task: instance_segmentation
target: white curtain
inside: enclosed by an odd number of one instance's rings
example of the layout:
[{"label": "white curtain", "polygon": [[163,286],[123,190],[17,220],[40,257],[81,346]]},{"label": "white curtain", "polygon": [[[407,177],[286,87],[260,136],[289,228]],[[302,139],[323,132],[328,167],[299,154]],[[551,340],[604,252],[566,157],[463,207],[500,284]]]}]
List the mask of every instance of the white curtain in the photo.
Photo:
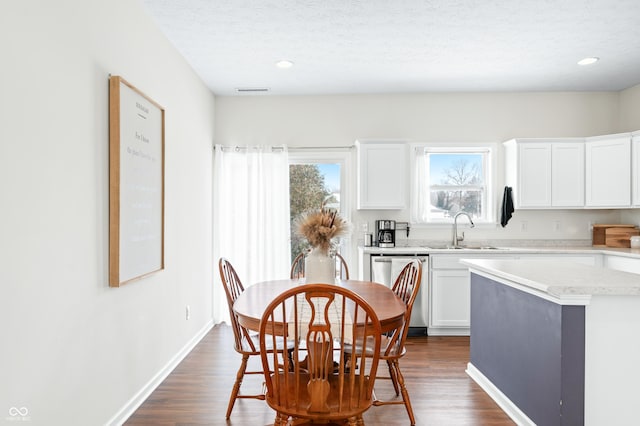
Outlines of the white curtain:
[{"label": "white curtain", "polygon": [[427,215],[430,207],[430,193],[427,181],[428,172],[426,156],[423,149],[421,149],[415,152],[414,177],[414,181],[412,187],[411,221],[413,223],[425,223],[428,219]]},{"label": "white curtain", "polygon": [[214,261],[213,316],[214,324],[223,321],[229,322],[229,314],[224,292],[218,271],[218,259],[225,256],[232,264],[245,288],[256,282],[275,279],[288,278],[290,269],[289,177],[288,153],[286,147],[247,147],[227,148],[216,144],[214,157],[213,198],[214,205],[213,246]]}]

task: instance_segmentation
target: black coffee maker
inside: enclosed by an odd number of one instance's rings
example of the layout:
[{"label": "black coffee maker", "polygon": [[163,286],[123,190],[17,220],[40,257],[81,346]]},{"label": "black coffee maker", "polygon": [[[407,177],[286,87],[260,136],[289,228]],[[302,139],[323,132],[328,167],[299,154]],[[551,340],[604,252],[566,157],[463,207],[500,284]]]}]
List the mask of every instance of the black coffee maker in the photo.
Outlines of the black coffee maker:
[{"label": "black coffee maker", "polygon": [[391,248],[395,247],[395,236],[396,222],[393,220],[375,220],[375,227],[377,242],[378,247],[385,248]]}]

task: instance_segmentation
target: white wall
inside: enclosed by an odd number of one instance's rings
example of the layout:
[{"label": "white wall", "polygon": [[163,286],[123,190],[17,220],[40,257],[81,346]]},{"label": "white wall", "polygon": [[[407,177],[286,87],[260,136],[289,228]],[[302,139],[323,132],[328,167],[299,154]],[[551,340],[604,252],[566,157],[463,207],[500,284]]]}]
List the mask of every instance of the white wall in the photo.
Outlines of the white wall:
[{"label": "white wall", "polygon": [[[216,142],[224,144],[287,144],[291,146],[348,146],[358,139],[399,138],[414,142],[501,142],[516,137],[562,137],[599,135],[619,131],[619,94],[613,92],[573,93],[493,93],[324,96],[305,96],[273,97],[267,96],[217,97],[216,110]],[[506,228],[476,228],[466,231],[467,240],[508,239],[591,239],[589,222],[617,222],[620,218],[620,211],[562,211],[518,211]],[[351,218],[354,229],[359,230],[362,223],[368,223],[372,232],[374,219],[382,218],[409,221],[409,211],[358,211],[353,209]],[[450,237],[450,228],[412,229],[410,239],[446,240]],[[497,190],[503,187],[503,172],[499,172]],[[560,221],[560,229],[556,231],[554,221]],[[522,231],[522,222],[526,222],[526,231]],[[500,151],[499,164],[503,161]],[[405,238],[399,234],[398,240]]]},{"label": "white wall", "polygon": [[620,113],[618,129],[619,132],[630,132],[640,130],[640,85],[635,86],[620,92]]},{"label": "white wall", "polygon": [[416,141],[488,141],[501,142],[514,137],[576,136],[593,135],[611,132],[618,124],[618,94],[607,92],[591,93],[515,93],[372,95],[334,96],[293,96],[283,97],[259,96],[217,97],[216,120],[216,142],[232,144],[284,143],[294,146],[320,146],[351,145],[358,138],[404,138]]},{"label": "white wall", "polygon": [[[622,132],[636,131],[640,130],[640,85],[635,86],[625,90],[620,93],[620,108],[621,112],[620,117],[619,131]],[[631,223],[640,225],[640,209],[630,209],[622,212],[621,217],[624,223]]]},{"label": "white wall", "polygon": [[[0,337],[0,421],[29,420],[30,425],[96,425],[119,419],[137,394],[182,350],[210,326],[213,263],[211,257],[211,183],[214,98],[143,11],[138,0],[71,0],[61,1],[35,0],[4,2],[0,20],[0,53],[2,61],[0,84]],[[165,270],[120,288],[108,288],[108,82],[109,73],[119,74],[166,108],[166,159]],[[10,417],[10,407],[28,408],[28,419]],[[192,320],[185,319],[186,304],[191,306]]]}]

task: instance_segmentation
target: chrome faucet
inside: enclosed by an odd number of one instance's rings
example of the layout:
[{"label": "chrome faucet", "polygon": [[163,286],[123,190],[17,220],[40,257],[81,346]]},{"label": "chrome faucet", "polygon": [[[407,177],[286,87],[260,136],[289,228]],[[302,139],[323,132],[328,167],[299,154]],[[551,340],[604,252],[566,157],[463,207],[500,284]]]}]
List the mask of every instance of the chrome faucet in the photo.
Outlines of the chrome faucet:
[{"label": "chrome faucet", "polygon": [[457,220],[459,216],[463,215],[467,216],[470,223],[470,227],[472,228],[475,226],[470,215],[465,212],[458,212],[454,217],[452,233],[452,238],[451,245],[452,243],[452,248],[456,248],[460,247],[458,243],[464,240],[464,232],[462,233],[462,237],[459,237],[457,233]]}]

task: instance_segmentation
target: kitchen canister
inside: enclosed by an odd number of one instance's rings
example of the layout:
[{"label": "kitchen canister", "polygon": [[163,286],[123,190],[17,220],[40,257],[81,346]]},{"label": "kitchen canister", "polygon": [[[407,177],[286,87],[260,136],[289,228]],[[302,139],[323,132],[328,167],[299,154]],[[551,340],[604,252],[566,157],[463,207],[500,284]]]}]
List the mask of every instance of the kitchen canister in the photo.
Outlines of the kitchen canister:
[{"label": "kitchen canister", "polygon": [[630,239],[630,247],[633,248],[640,248],[640,236],[631,236]]}]

